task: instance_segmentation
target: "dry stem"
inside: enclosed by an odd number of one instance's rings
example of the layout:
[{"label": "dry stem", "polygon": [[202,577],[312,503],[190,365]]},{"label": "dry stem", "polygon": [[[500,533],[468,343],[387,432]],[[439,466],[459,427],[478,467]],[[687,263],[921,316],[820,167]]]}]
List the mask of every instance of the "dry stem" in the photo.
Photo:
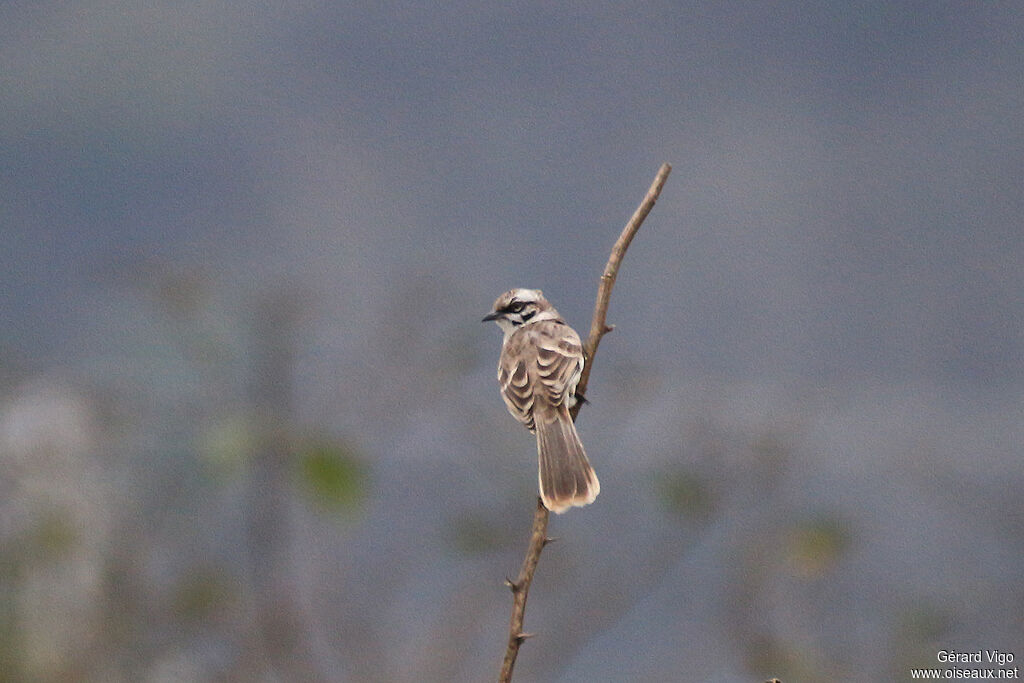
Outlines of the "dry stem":
[{"label": "dry stem", "polygon": [[[602,337],[614,328],[606,324],[606,317],[612,291],[621,262],[634,236],[653,207],[671,170],[670,164],[663,163],[646,195],[622,231],[613,248],[600,280],[589,337],[584,347],[586,362],[577,387],[577,393],[584,394],[595,354]],[[528,593],[542,550],[551,540],[546,534],[549,512],[538,497],[534,517],[531,538],[521,569],[515,581],[505,579],[513,594],[513,608],[510,620],[508,641],[499,679],[500,683],[510,683],[517,655],[522,642],[533,635],[522,631]],[[572,418],[576,419],[582,403],[577,403],[571,412]]]}]

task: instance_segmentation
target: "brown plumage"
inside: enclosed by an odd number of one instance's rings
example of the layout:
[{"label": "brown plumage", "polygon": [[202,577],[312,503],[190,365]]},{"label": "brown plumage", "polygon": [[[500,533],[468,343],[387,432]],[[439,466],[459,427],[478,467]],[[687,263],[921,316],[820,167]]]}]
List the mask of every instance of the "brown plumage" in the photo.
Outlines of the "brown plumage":
[{"label": "brown plumage", "polygon": [[595,499],[600,489],[599,482],[588,460],[569,413],[576,400],[575,392],[584,364],[582,346],[578,334],[568,326],[539,290],[517,289],[505,293],[496,301],[492,312],[484,320],[493,320],[506,332],[497,370],[501,393],[510,413],[537,437],[540,493],[545,506],[553,512],[560,513],[573,506],[587,505]]}]

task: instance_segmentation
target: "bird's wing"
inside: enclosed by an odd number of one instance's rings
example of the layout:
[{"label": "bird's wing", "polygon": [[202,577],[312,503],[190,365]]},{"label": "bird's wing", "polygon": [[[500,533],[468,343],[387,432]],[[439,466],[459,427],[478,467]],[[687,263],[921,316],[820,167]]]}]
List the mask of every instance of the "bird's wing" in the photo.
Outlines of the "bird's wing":
[{"label": "bird's wing", "polygon": [[536,354],[531,352],[530,346],[520,334],[516,333],[511,336],[504,346],[499,362],[498,378],[501,388],[501,393],[510,413],[530,430],[534,430],[533,410],[535,398],[532,378],[536,373]]},{"label": "bird's wing", "polygon": [[543,393],[542,403],[558,408],[569,405],[569,399],[574,393],[584,365],[584,359],[581,342],[575,331],[565,324],[551,322],[540,325],[536,350],[536,362],[539,382],[537,393]]},{"label": "bird's wing", "polygon": [[516,415],[542,412],[546,417],[569,405],[569,398],[573,395],[584,365],[584,359],[580,339],[574,330],[563,323],[552,321],[545,321],[522,330],[510,338],[507,356],[508,362],[503,364],[504,374],[499,373],[503,395],[511,411]]}]

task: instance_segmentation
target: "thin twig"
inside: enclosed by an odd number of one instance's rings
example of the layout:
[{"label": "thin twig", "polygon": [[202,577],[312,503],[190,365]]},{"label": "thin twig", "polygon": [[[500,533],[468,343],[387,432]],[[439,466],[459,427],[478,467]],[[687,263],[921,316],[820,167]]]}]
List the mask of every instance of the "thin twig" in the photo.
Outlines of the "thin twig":
[{"label": "thin twig", "polygon": [[[663,163],[644,198],[622,231],[613,248],[600,280],[589,336],[584,348],[586,362],[576,389],[577,394],[585,394],[594,357],[600,342],[604,335],[612,330],[613,326],[606,325],[606,317],[612,290],[615,283],[621,262],[631,242],[656,202],[671,170],[671,164]],[[572,412],[573,419],[575,419],[582,404],[577,403]]]},{"label": "thin twig", "polygon": [[[586,362],[576,390],[579,395],[584,393],[600,339],[613,328],[605,323],[611,293],[623,257],[637,231],[653,207],[671,170],[670,164],[664,163],[659,170],[648,192],[626,225],[612,249],[609,259],[601,277],[589,337],[584,347]],[[499,679],[500,683],[509,683],[521,643],[533,635],[523,632],[526,603],[529,590],[542,550],[552,539],[546,536],[549,512],[538,497],[534,517],[531,538],[521,569],[515,581],[505,579],[513,594],[513,606],[510,622],[508,641]],[[575,421],[582,403],[578,402],[571,411],[571,418]]]},{"label": "thin twig", "polygon": [[513,594],[513,607],[510,623],[508,642],[499,680],[503,683],[511,681],[512,673],[519,648],[523,641],[532,635],[522,632],[527,598],[532,579],[543,548],[551,540],[546,535],[549,513],[538,496],[535,512],[530,543],[520,571],[515,582],[505,579]]}]

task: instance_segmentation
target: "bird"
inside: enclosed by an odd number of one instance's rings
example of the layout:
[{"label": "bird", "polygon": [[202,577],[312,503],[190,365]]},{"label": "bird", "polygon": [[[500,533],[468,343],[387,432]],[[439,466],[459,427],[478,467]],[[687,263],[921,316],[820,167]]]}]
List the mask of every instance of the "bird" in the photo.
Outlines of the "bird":
[{"label": "bird", "polygon": [[600,490],[599,481],[588,459],[569,410],[584,399],[576,390],[585,362],[580,336],[564,320],[539,289],[516,288],[503,293],[494,303],[492,310],[482,321],[494,321],[504,334],[497,375],[502,397],[510,413],[536,437],[538,454],[538,473],[540,497],[545,507],[552,512],[561,513],[575,506],[584,506],[594,501]]}]

